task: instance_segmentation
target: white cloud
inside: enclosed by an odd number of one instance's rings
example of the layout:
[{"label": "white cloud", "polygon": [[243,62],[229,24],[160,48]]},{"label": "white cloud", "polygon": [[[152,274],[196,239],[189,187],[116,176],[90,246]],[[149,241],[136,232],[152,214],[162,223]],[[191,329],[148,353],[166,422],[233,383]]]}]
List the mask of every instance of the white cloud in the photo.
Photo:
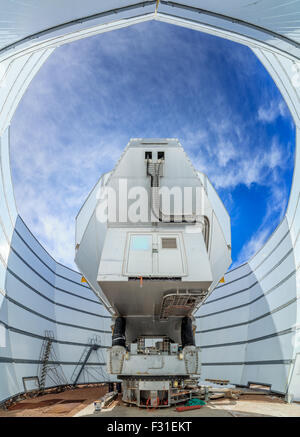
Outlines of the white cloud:
[{"label": "white cloud", "polygon": [[284,101],[283,100],[273,99],[266,105],[260,106],[258,110],[258,120],[267,123],[271,123],[275,121],[279,116],[283,117],[287,117],[289,114],[287,107]]},{"label": "white cloud", "polygon": [[231,268],[234,268],[247,261],[261,248],[266,241],[269,236],[270,233],[268,228],[263,228],[255,232],[252,236],[243,246],[238,256],[237,260],[232,264]]},{"label": "white cloud", "polygon": [[284,184],[278,185],[275,183],[270,186],[270,194],[268,198],[266,198],[266,212],[262,219],[259,227],[251,236],[248,241],[246,241],[239,253],[237,259],[234,263],[231,268],[233,268],[250,259],[265,243],[275,229],[275,224],[280,223],[283,218],[287,206],[288,196],[287,188]]},{"label": "white cloud", "polygon": [[276,137],[269,139],[269,144],[262,144],[257,147],[256,143],[253,148],[245,139],[242,144],[229,132],[222,135],[218,134],[218,142],[215,144],[209,144],[209,139],[202,144],[198,145],[198,151],[196,154],[191,148],[192,159],[196,167],[208,175],[217,189],[235,189],[240,183],[250,188],[252,184],[258,184],[264,186],[270,186],[275,182],[276,174],[273,170],[277,168],[283,169],[288,168],[291,164],[291,155],[288,151],[283,157],[283,150],[287,147],[279,143]]}]

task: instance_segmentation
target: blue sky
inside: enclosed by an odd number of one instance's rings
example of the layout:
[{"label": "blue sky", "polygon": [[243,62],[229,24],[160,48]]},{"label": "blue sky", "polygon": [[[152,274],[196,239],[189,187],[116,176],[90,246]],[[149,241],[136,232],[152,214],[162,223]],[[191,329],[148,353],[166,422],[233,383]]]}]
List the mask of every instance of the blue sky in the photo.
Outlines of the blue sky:
[{"label": "blue sky", "polygon": [[260,248],[279,223],[286,209],[293,174],[295,129],[289,112],[274,82],[250,49],[232,42],[191,30],[157,22],[147,22],[72,43],[56,49],[35,77],[22,100],[13,119],[11,133],[11,147],[12,169],[16,198],[19,212],[32,231],[51,254],[59,261],[73,267],[75,216],[90,190],[103,172],[110,171],[131,137],[177,137],[197,168],[209,176],[231,216],[233,267],[244,262]]}]

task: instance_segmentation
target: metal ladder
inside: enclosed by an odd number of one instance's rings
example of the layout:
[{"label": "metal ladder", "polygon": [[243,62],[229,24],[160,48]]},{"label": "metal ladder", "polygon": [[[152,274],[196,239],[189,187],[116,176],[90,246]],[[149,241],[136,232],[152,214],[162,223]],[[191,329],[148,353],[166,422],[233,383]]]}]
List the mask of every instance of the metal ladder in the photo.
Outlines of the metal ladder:
[{"label": "metal ladder", "polygon": [[[88,344],[87,345],[83,351],[78,363],[75,368],[72,374],[71,379],[73,386],[77,384],[80,377],[85,369],[87,363],[93,351],[97,351],[101,346],[101,340],[99,336],[96,335],[94,336],[88,340]],[[103,375],[101,371],[102,377]]]},{"label": "metal ladder", "polygon": [[52,331],[45,331],[45,337],[42,346],[40,355],[40,359],[41,365],[39,371],[39,389],[44,391],[47,372],[47,367],[51,350],[53,339],[54,341],[54,335]]},{"label": "metal ladder", "polygon": [[44,391],[46,383],[46,377],[48,376],[52,382],[56,385],[67,385],[68,383],[67,379],[64,373],[61,365],[58,361],[53,345],[53,343],[55,340],[53,331],[47,330],[46,329],[44,338],[41,349],[38,369],[39,385],[39,390]]}]

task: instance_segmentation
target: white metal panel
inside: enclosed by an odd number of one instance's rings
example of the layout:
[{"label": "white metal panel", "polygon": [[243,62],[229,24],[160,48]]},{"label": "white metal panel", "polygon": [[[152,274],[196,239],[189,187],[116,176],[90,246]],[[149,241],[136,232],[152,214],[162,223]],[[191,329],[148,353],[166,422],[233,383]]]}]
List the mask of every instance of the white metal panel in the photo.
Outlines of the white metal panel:
[{"label": "white metal panel", "polygon": [[[63,308],[59,306],[55,306],[55,312],[56,320],[65,323],[72,325],[76,324],[80,327],[84,328],[85,327],[94,330],[92,329],[99,330],[99,322],[100,318],[96,315],[87,314],[82,312],[73,310],[69,308]],[[112,332],[109,330],[108,328],[108,332]],[[109,322],[109,319],[106,321]],[[103,324],[103,319],[102,322]]]},{"label": "white metal panel", "polygon": [[250,382],[257,383],[266,384],[270,385],[272,390],[279,392],[284,394],[286,390],[287,386],[286,382],[288,378],[289,368],[289,364],[268,363],[270,364],[258,365],[249,365],[244,367],[244,373],[242,378],[243,384],[247,385],[249,381]]},{"label": "white metal panel", "polygon": [[[249,330],[248,332],[249,340],[262,337],[269,335],[275,335],[291,328],[290,324],[290,320],[294,320],[296,313],[296,303],[287,306],[283,308],[279,311],[271,315],[255,321],[249,325]],[[293,345],[289,342],[290,346],[293,347]]]},{"label": "white metal panel", "polygon": [[[247,292],[250,287],[257,282],[254,275],[248,276],[238,281],[236,280],[233,282],[227,281],[227,274],[225,278],[226,283],[224,285],[220,285],[217,289],[213,290],[213,291],[203,306],[207,305],[214,301],[218,299],[222,299],[223,300],[228,298],[229,300],[233,296],[238,294]],[[200,308],[200,313],[202,310]]]},{"label": "white metal panel", "polygon": [[[218,313],[209,312],[206,314],[200,316],[202,319],[203,324],[202,325],[202,329],[210,329],[222,327],[228,324],[235,324],[242,323],[248,320],[249,314],[249,306],[239,307],[237,308],[233,305],[231,309],[227,310],[226,312],[222,311]],[[198,323],[198,318],[197,321]]]},{"label": "white metal panel", "polygon": [[7,273],[6,287],[9,292],[8,297],[13,300],[29,309],[34,311],[40,314],[55,320],[54,305],[46,299],[33,291],[15,278],[14,276],[9,273]]},{"label": "white metal panel", "polygon": [[26,225],[23,221],[19,215],[16,222],[15,230],[15,234],[16,232],[20,238],[24,241],[24,244],[28,245],[31,250],[48,266],[54,271],[56,267],[56,262],[49,254],[41,245],[36,238],[30,231]]},{"label": "white metal panel", "polygon": [[81,285],[81,280],[82,276],[77,277],[77,281],[71,281],[63,277],[59,276],[55,276],[55,295],[58,299],[61,295],[64,300],[64,298],[71,299],[69,292],[75,295],[75,300],[77,301],[76,296],[81,297],[86,297],[96,303],[99,303],[99,299],[97,302],[95,295],[91,293],[90,288],[82,284]]},{"label": "white metal panel", "polygon": [[230,218],[228,213],[224,205],[212,184],[207,176],[200,172],[198,173],[203,183],[206,188],[208,197],[216,216],[218,219],[224,236],[228,245],[231,243],[231,231]]},{"label": "white metal panel", "polygon": [[[107,312],[104,307],[100,302],[93,302],[94,295],[91,296],[90,290],[83,290],[81,296],[85,298],[78,297],[74,294],[70,294],[59,291],[56,290],[55,296],[55,300],[56,304],[65,306],[69,306],[75,309],[82,310],[80,311],[95,313],[102,316],[108,317]],[[90,298],[88,297],[92,297],[91,300],[86,300]]]},{"label": "white metal panel", "polygon": [[[64,325],[57,325],[56,331],[57,333],[57,338],[62,341],[83,343],[87,343],[88,339],[96,335],[101,335],[102,344],[107,346],[111,346],[111,333],[107,334],[100,331],[102,322],[100,322],[99,325],[95,331],[91,330],[83,329],[79,327],[68,326]],[[109,329],[110,327],[110,322],[106,322],[109,323]]]},{"label": "white metal panel", "polygon": [[[80,0],[54,0],[41,2],[37,0],[30,0],[22,3],[11,0],[1,0],[0,4],[1,16],[1,25],[2,31],[0,35],[0,49],[32,35],[53,28],[63,25],[66,23],[71,23],[75,20],[82,20],[86,17],[88,17],[108,11],[118,10],[120,8],[135,4],[144,3],[140,0],[128,0],[125,2],[121,0],[105,0],[100,2],[96,0],[86,0],[84,3]],[[108,18],[104,16],[107,22],[116,19],[111,17]],[[64,32],[69,32],[67,27]],[[86,27],[91,25],[89,22]]]},{"label": "white metal panel", "polygon": [[54,297],[54,289],[52,284],[44,277],[38,273],[38,266],[37,264],[32,267],[27,265],[12,251],[9,258],[9,267],[13,272],[17,272],[18,277],[27,284],[37,290],[41,292],[45,295],[53,299]]},{"label": "white metal panel", "polygon": [[14,257],[19,261],[30,266],[31,270],[39,273],[46,281],[53,282],[55,277],[55,272],[39,258],[37,254],[30,250],[30,249],[19,236],[18,234],[14,233],[11,243],[11,248],[13,249],[10,254],[9,260],[11,263]]},{"label": "white metal panel", "polygon": [[262,263],[258,264],[255,270],[255,275],[259,278],[263,276],[271,270],[273,269],[276,264],[294,250],[291,243],[290,235],[288,233],[285,238],[281,240],[281,241],[273,251],[266,257]]},{"label": "white metal panel", "polygon": [[[195,233],[195,234],[187,232],[183,234],[183,241],[184,243],[182,255],[183,253],[183,272],[187,274],[186,279],[189,281],[197,281],[202,279],[206,281],[212,281],[212,274],[210,264],[208,259],[206,255],[206,248],[202,233]],[[197,250],[197,260],[195,260],[195,253]],[[187,262],[188,264],[188,270],[187,267]],[[201,269],[199,268],[201,265]]]},{"label": "white metal panel", "polygon": [[18,393],[23,391],[16,376],[15,367],[10,363],[0,363],[1,387],[1,400],[10,398],[13,394]]},{"label": "white metal panel", "polygon": [[245,292],[234,295],[233,297],[224,299],[218,300],[214,302],[211,302],[205,305],[205,312],[214,313],[214,312],[223,311],[227,309],[229,309],[233,306],[247,305],[249,301],[249,294],[248,292]]},{"label": "white metal panel", "polygon": [[[10,336],[12,356],[16,358],[27,360],[39,360],[39,356],[41,348],[42,343],[42,339],[32,337],[23,335],[15,332],[10,332]],[[35,363],[35,372],[32,376],[37,375],[37,366]]]},{"label": "white metal panel", "polygon": [[85,202],[81,208],[76,218],[76,232],[75,243],[80,244],[83,234],[91,217],[100,198],[101,192],[101,188],[104,184],[109,174],[107,174],[100,177],[100,178],[93,189],[89,194]]},{"label": "white metal panel", "polygon": [[235,361],[244,362],[246,349],[247,344],[238,344],[236,345],[227,346],[221,347],[221,346],[213,348],[202,348],[202,358],[204,364],[206,362],[211,363],[215,363],[222,362],[224,365],[227,362],[233,362]]},{"label": "white metal panel", "polygon": [[[185,263],[184,261],[185,253],[182,239],[179,234],[162,234],[164,233],[158,235],[158,273],[162,276],[181,276],[187,273],[184,268]],[[175,239],[176,243],[176,248],[163,248],[163,239]]]},{"label": "white metal panel", "polygon": [[293,274],[288,280],[272,290],[271,292],[266,295],[260,292],[260,299],[255,301],[251,304],[250,315],[251,319],[276,310],[282,306],[294,300],[296,295],[296,284],[295,277]]},{"label": "white metal panel", "polygon": [[[286,242],[290,239],[289,234],[289,229],[288,224],[285,218],[280,224],[275,232],[249,262],[249,264],[255,273],[257,273],[259,268],[262,264],[266,264],[270,258],[272,263],[272,257],[274,252],[277,259],[285,254],[289,250],[291,246],[285,249],[282,248],[282,244],[289,244]],[[280,256],[278,253],[280,250]]]},{"label": "white metal panel", "polygon": [[250,2],[247,0],[228,0],[225,2],[221,2],[218,0],[185,0],[182,4],[202,9],[203,13],[207,11],[225,16],[226,17],[233,17],[243,21],[246,23],[252,23],[262,28],[269,29],[279,34],[283,34],[300,42],[300,36],[299,32],[300,24],[300,19],[298,16],[298,6],[297,2],[293,2],[266,0]]},{"label": "white metal panel", "polygon": [[226,274],[226,283],[234,280],[239,279],[239,280],[244,277],[251,273],[252,273],[252,271],[248,263],[245,263],[233,269],[230,269]]},{"label": "white metal panel", "polygon": [[208,345],[214,347],[214,345],[223,344],[243,342],[247,342],[248,338],[248,324],[246,323],[235,327],[223,328],[219,331],[214,329],[212,331],[204,332],[206,331],[201,332],[201,323],[196,326],[200,331],[197,335],[197,344],[204,347]]},{"label": "white metal panel", "polygon": [[8,302],[8,322],[9,326],[13,326],[21,330],[43,334],[45,330],[51,330],[55,332],[55,319],[53,322],[46,319],[39,314],[34,314],[30,311],[23,308],[11,302]]},{"label": "white metal panel", "polygon": [[283,278],[287,277],[290,274],[295,271],[295,262],[294,257],[292,252],[287,257],[282,259],[283,260],[278,260],[278,264],[274,265],[272,270],[269,270],[264,274],[257,278],[260,283],[261,288],[265,291],[269,290],[274,287],[281,282]]}]

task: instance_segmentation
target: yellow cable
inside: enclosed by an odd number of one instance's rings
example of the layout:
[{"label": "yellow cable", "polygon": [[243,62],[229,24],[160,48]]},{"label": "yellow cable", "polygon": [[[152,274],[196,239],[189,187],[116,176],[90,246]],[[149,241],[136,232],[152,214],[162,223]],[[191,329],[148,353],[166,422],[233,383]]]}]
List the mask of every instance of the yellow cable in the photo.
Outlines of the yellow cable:
[{"label": "yellow cable", "polygon": [[160,0],[156,0],[155,14],[156,16],[157,14],[159,3]]}]

